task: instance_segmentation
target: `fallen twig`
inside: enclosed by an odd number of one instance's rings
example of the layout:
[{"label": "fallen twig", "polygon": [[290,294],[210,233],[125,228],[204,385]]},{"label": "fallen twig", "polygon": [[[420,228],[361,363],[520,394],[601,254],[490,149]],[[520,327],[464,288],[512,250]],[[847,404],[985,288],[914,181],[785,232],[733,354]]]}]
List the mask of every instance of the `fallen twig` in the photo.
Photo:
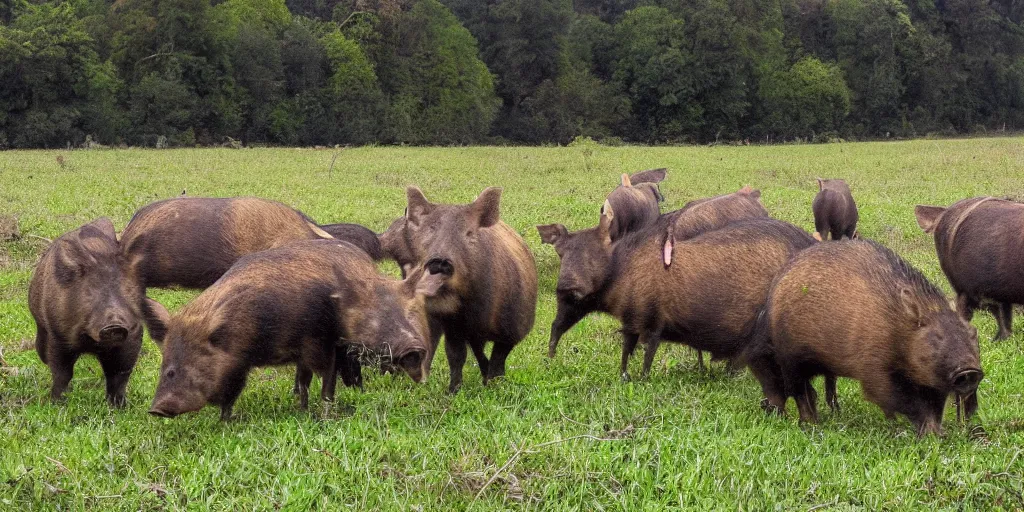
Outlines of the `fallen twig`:
[{"label": "fallen twig", "polygon": [[520,457],[525,453],[534,453],[540,448],[581,439],[587,439],[595,441],[617,441],[622,439],[614,438],[601,438],[596,436],[584,434],[567,438],[550,441],[534,445],[528,448],[519,448],[492,476],[480,489],[474,498],[474,501],[478,500],[486,489],[504,472],[517,462]]},{"label": "fallen twig", "polygon": [[333,174],[333,168],[335,164],[336,158],[340,155],[341,151],[342,150],[338,150],[334,155],[329,169],[329,179],[331,179]]},{"label": "fallen twig", "polygon": [[54,464],[60,470],[65,473],[71,473],[71,471],[64,465],[59,461],[54,459],[47,456],[44,456],[47,460]]},{"label": "fallen twig", "polygon": [[326,449],[318,449],[314,448],[313,451],[319,453],[326,455],[338,462],[342,462],[342,460]]}]

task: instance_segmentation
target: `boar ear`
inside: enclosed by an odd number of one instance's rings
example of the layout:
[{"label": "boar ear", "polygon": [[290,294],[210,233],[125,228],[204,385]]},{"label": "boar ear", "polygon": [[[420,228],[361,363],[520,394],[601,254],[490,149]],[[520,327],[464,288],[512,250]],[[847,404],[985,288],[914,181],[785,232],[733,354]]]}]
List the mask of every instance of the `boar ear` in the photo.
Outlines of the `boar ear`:
[{"label": "boar ear", "polygon": [[917,205],[915,208],[915,214],[918,224],[925,233],[933,233],[946,208],[937,206]]},{"label": "boar ear", "polygon": [[319,226],[314,223],[307,220],[306,222],[308,226],[316,235],[322,239],[335,239],[332,235],[324,230]]},{"label": "boar ear", "polygon": [[815,231],[812,236],[816,241],[821,242],[823,241],[822,235],[819,232]]},{"label": "boar ear", "polygon": [[606,200],[602,209],[602,215],[601,215],[598,227],[599,232],[602,236],[603,245],[611,245],[611,223],[614,217],[614,211],[609,201]]},{"label": "boar ear", "polygon": [[550,224],[548,225],[538,225],[537,229],[541,238],[542,243],[554,245],[560,239],[564,237],[568,234],[567,229],[561,224]]},{"label": "boar ear", "polygon": [[406,191],[407,196],[406,219],[416,225],[418,225],[424,216],[428,215],[433,208],[434,205],[428,201],[421,190],[417,187],[413,186],[409,186]]},{"label": "boar ear", "polygon": [[477,225],[481,228],[486,228],[497,224],[500,219],[500,201],[502,192],[502,188],[498,187],[488,187],[483,191],[471,205],[471,210],[477,221]]},{"label": "boar ear", "polygon": [[630,178],[632,184],[645,183],[652,183],[656,184],[659,183],[665,179],[667,175],[667,168],[658,168],[643,171],[633,174]]},{"label": "boar ear", "polygon": [[85,265],[90,262],[95,263],[95,258],[80,246],[80,242],[76,239],[61,238],[55,241],[52,249],[54,256],[54,272],[59,283],[66,285],[74,281],[79,275]]},{"label": "boar ear", "polygon": [[157,345],[162,345],[167,333],[170,320],[170,315],[164,306],[158,302],[149,298],[145,298],[142,306],[143,320],[151,337]]},{"label": "boar ear", "polygon": [[114,226],[111,220],[106,217],[102,217],[89,224],[102,234],[117,243],[117,238]]},{"label": "boar ear", "polygon": [[919,327],[924,325],[924,312],[920,304],[916,299],[912,291],[907,288],[902,288],[900,292],[900,299],[905,311],[908,315]]},{"label": "boar ear", "polygon": [[630,176],[624,173],[621,176],[620,181],[620,185],[623,187],[632,187],[632,184]]}]

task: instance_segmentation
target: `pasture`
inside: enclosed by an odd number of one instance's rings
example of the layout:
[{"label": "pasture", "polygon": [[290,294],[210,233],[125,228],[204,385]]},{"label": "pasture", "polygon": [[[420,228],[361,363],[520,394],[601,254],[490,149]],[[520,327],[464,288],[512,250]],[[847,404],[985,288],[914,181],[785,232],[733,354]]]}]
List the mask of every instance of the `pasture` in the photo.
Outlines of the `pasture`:
[{"label": "pasture", "polygon": [[[697,372],[695,352],[675,344],[662,344],[649,379],[622,383],[617,372],[620,343],[615,319],[593,315],[565,335],[554,360],[545,357],[559,263],[553,248],[541,244],[534,225],[562,221],[571,231],[595,225],[601,204],[621,173],[668,166],[663,212],[691,199],[730,192],[748,184],[760,189],[770,214],[813,231],[811,203],[817,188],[814,177],[844,177],[860,207],[860,234],[892,247],[948,292],[929,237],[918,228],[912,210],[917,203],[944,205],[974,195],[1024,196],[1024,139],[988,139],[763,147],[612,148],[589,145],[543,148],[435,148],[126,150],[0,152],[0,215],[17,217],[21,236],[0,246],[0,509],[229,509],[482,510],[505,509],[584,510],[740,509],[744,510],[1015,509],[1024,508],[1024,338],[1020,326],[1008,342],[991,343],[997,327],[989,313],[976,314],[986,375],[978,391],[986,437],[974,440],[947,407],[945,438],[918,438],[907,420],[887,421],[851,381],[840,380],[841,414],[823,411],[820,426],[799,428],[791,401],[787,418],[768,417],[760,409],[761,388],[747,372],[732,376],[715,362],[708,373]],[[435,202],[468,203],[486,186],[503,186],[502,218],[524,237],[535,254],[540,280],[537,320],[531,335],[510,354],[508,376],[484,387],[471,357],[460,394],[447,395],[447,363],[440,353],[426,385],[364,369],[365,392],[340,387],[334,404],[312,401],[309,413],[300,411],[292,392],[293,367],[255,370],[235,409],[236,419],[223,424],[215,407],[167,421],[146,415],[156,384],[161,354],[148,338],[128,388],[128,407],[117,411],[106,406],[100,367],[91,356],[80,360],[65,405],[49,403],[50,373],[30,348],[35,329],[27,308],[27,287],[35,261],[48,240],[103,215],[111,218],[119,231],[141,205],[186,191],[191,196],[258,195],[291,204],[319,222],[358,222],[380,232],[403,211],[407,184],[416,184]],[[150,294],[175,311],[196,293],[154,289]],[[630,365],[634,376],[639,374],[641,348]]]}]

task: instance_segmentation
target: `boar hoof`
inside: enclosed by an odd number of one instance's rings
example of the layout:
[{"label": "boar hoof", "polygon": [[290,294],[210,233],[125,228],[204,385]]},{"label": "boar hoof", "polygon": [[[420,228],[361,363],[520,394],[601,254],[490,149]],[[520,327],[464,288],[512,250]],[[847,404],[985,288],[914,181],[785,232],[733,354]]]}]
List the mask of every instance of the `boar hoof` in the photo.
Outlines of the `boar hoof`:
[{"label": "boar hoof", "polygon": [[127,401],[125,395],[108,395],[107,400],[110,406],[117,408],[123,408],[127,405]]},{"label": "boar hoof", "polygon": [[1000,332],[991,340],[994,342],[998,342],[1006,340],[1010,338],[1012,334],[1004,332]]},{"label": "boar hoof", "polygon": [[631,378],[628,372],[622,372],[621,377],[623,383],[627,383],[631,382]]}]

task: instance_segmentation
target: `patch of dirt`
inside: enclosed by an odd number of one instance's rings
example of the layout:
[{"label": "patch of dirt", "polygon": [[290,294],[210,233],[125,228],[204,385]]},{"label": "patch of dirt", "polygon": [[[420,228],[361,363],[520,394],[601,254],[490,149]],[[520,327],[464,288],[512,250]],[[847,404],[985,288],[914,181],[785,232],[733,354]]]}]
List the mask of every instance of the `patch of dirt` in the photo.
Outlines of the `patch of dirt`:
[{"label": "patch of dirt", "polygon": [[0,214],[0,241],[6,241],[15,240],[20,238],[20,234],[17,217],[12,216],[10,215]]}]

